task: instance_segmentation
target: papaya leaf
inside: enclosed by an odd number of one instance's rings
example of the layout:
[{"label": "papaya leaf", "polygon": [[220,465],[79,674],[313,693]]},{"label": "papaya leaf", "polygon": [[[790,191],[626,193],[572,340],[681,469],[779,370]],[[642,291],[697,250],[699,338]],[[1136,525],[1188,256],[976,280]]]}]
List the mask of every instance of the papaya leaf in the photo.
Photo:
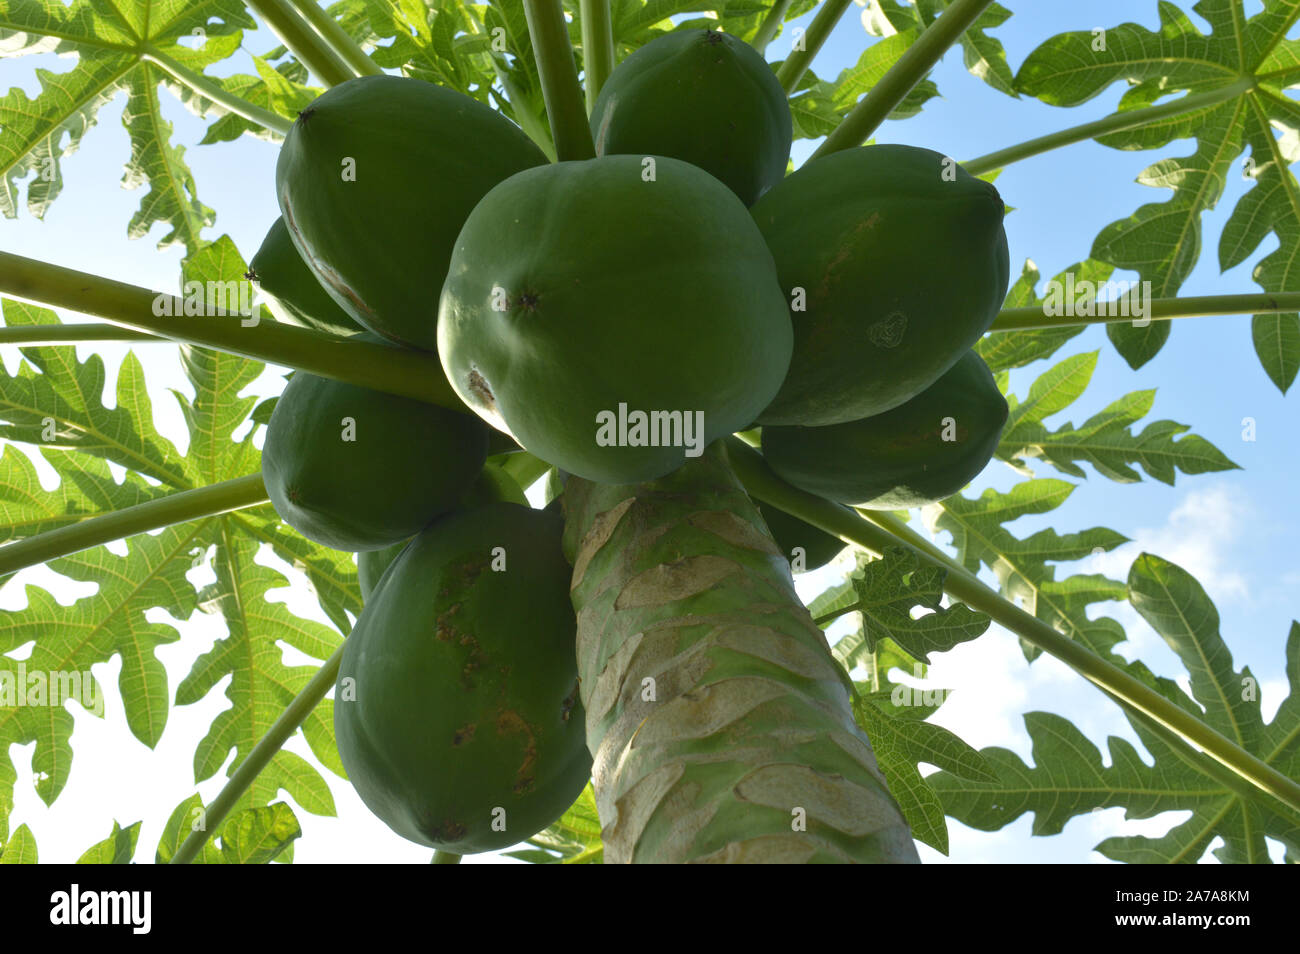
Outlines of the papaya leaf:
[{"label": "papaya leaf", "polygon": [[555,822],[525,842],[533,848],[504,852],[507,856],[534,863],[595,864],[603,863],[603,847],[601,837],[601,827],[597,811],[592,784],[589,782],[572,806]]},{"label": "papaya leaf", "polygon": [[254,423],[263,426],[268,425],[275,406],[278,401],[278,396],[273,396],[262,400],[256,404],[249,416]]},{"label": "papaya leaf", "polygon": [[[160,865],[169,863],[185,840],[195,831],[203,830],[206,825],[206,810],[199,795],[194,794],[182,802],[173,810],[166,823],[155,853],[155,862]],[[194,863],[221,863],[222,854],[211,838],[204,843]]]},{"label": "papaya leaf", "polygon": [[[1076,324],[1054,328],[990,333],[976,343],[975,349],[995,373],[1029,364],[1050,357],[1068,341],[1082,332],[1086,325]],[[1005,308],[1037,307],[1046,310],[1046,301],[1035,292],[1040,273],[1032,260],[1026,260],[1022,273],[1011,286],[1004,304]],[[1090,259],[1071,266],[1053,278],[1051,285],[1064,289],[1067,275],[1073,275],[1077,283],[1088,282],[1095,286],[1105,284],[1113,272],[1113,266]]]},{"label": "papaya leaf", "polygon": [[[44,588],[26,586],[27,607],[0,616],[0,652],[8,652],[27,643],[34,643],[30,656],[22,662],[0,655],[0,684],[9,690],[0,694],[0,747],[36,742],[33,758],[37,794],[49,805],[68,779],[73,754],[69,741],[74,719],[63,703],[71,697],[93,714],[102,715],[103,689],[92,674],[92,666],[120,655],[119,689],[130,730],[141,742],[153,748],[166,724],[169,695],[166,670],[155,655],[156,647],[180,638],[172,624],[146,620],[147,611],[160,607],[173,619],[187,620],[196,605],[195,587],[184,577],[192,565],[191,552],[209,538],[214,520],[210,519],[171,526],[157,534],[129,538],[125,557],[100,547],[50,561],[49,569],[78,581],[97,584],[97,592],[63,607]],[[12,785],[0,790],[0,813],[12,806]],[[16,695],[20,682],[27,682],[25,700]],[[32,693],[40,686],[40,702]]]},{"label": "papaya leaf", "polygon": [[25,824],[20,826],[6,842],[0,848],[0,864],[38,864],[38,856],[36,842],[28,826]]},{"label": "papaya leaf", "polygon": [[134,473],[128,472],[120,485],[114,480],[106,464],[96,457],[38,450],[39,455],[59,471],[61,482],[54,490],[47,490],[41,486],[35,466],[29,457],[15,448],[7,446],[0,448],[0,543],[11,542],[150,500],[160,495],[158,490],[150,487]]},{"label": "papaya leaf", "polygon": [[997,777],[978,752],[946,728],[916,719],[895,717],[889,709],[876,704],[868,698],[860,696],[853,700],[854,718],[870,740],[880,769],[911,828],[913,837],[947,855],[949,844],[943,806],[937,794],[920,774],[918,764],[924,762],[946,769],[962,778],[995,782]]},{"label": "papaya leaf", "polygon": [[[231,678],[225,693],[232,706],[219,713],[194,753],[195,781],[211,778],[235,750],[231,771],[239,765],[317,670],[315,666],[285,666],[278,643],[282,642],[315,658],[326,659],[342,641],[338,633],[322,624],[294,616],[284,604],[268,601],[267,590],[288,586],[288,580],[279,573],[252,560],[258,544],[224,521],[217,535],[213,569],[218,579],[198,596],[204,610],[222,615],[230,633],[196,661],[176,691],[176,705],[189,705],[202,699],[229,674]],[[282,787],[305,809],[321,816],[334,814],[333,798],[324,780],[303,758],[281,749],[235,805],[239,809],[269,804]],[[338,775],[344,774],[333,739],[332,704],[326,699],[304,720],[302,731],[317,758]]]},{"label": "papaya leaf", "polygon": [[[102,401],[106,375],[102,359],[96,354],[79,363],[73,349],[62,347],[32,347],[20,349],[25,361],[12,377],[0,367],[0,438],[41,446],[82,451],[105,459],[180,490],[195,486],[189,463],[171,442],[157,433],[142,367],[133,354],[128,354],[121,364],[116,383],[116,408],[106,408]],[[10,327],[59,324],[57,317],[47,309],[7,300],[2,303],[5,322]]]},{"label": "papaya leaf", "polygon": [[818,77],[812,69],[808,69],[800,79],[796,89],[790,94],[789,105],[791,111],[794,139],[816,139],[827,135],[834,130],[843,117],[843,111],[837,110],[833,102],[834,85]]},{"label": "papaya leaf", "polygon": [[[948,690],[920,690],[890,681],[890,672],[897,668],[918,678],[925,678],[929,651],[942,651],[981,634],[988,627],[988,619],[960,604],[945,609],[941,607],[943,570],[933,567],[921,567],[917,558],[899,547],[872,561],[859,554],[857,571],[845,582],[827,589],[809,604],[814,618],[829,621],[840,612],[856,608],[861,621],[857,629],[837,640],[831,652],[849,674],[859,667],[866,671],[866,681],[854,683],[853,709],[856,721],[871,740],[878,764],[915,837],[945,854],[948,849],[947,830],[939,800],[920,775],[917,762],[926,761],[981,778],[992,778],[976,751],[947,730],[924,721],[939,708]],[[914,620],[910,614],[915,605],[934,611]]]},{"label": "papaya leaf", "polygon": [[141,822],[137,822],[124,829],[115,821],[110,836],[88,849],[78,859],[77,864],[130,864],[136,849]]},{"label": "papaya leaf", "polygon": [[[994,88],[1012,97],[1018,97],[1014,84],[1014,78],[1001,43],[986,32],[1003,24],[1013,14],[999,3],[992,3],[959,39],[966,68],[975,76]],[[863,23],[870,35],[885,37],[910,29],[918,31],[928,28],[953,0],[911,0],[906,4],[896,0],[877,0],[868,6]]]},{"label": "papaya leaf", "polygon": [[[998,577],[1000,595],[1022,606],[1029,613],[1109,659],[1113,645],[1124,638],[1122,627],[1110,617],[1088,618],[1088,607],[1095,602],[1125,599],[1124,584],[1101,576],[1079,575],[1056,581],[1052,562],[1073,562],[1097,552],[1106,552],[1129,540],[1110,528],[1096,527],[1078,533],[1060,534],[1054,529],[1043,529],[1021,540],[1002,526],[1025,515],[1046,513],[1060,506],[1076,489],[1075,485],[1057,479],[1035,479],[1019,483],[1006,493],[989,488],[976,500],[957,495],[938,503],[933,516],[934,529],[950,531],[959,562],[973,574],[986,564]],[[1021,639],[1024,656],[1032,662],[1042,651]]]},{"label": "papaya leaf", "polygon": [[358,615],[363,607],[355,565],[351,554],[331,549],[306,539],[283,523],[273,508],[269,505],[238,511],[227,516],[228,520],[249,537],[272,546],[277,556],[304,573],[323,611],[343,634],[350,632],[351,622],[347,614]]},{"label": "papaya leaf", "polygon": [[[831,98],[837,117],[841,118],[849,112],[861,97],[874,86],[918,38],[920,30],[908,30],[882,39],[866,48],[855,65],[842,71],[835,81]],[[938,95],[938,89],[932,81],[923,78],[889,114],[889,119],[903,119],[919,114],[925,102]]]},{"label": "papaya leaf", "polygon": [[[320,93],[319,89],[305,85],[296,75],[302,70],[295,60],[273,66],[266,57],[252,55],[256,75],[206,76],[209,81],[219,86],[226,92],[251,104],[292,119]],[[205,145],[236,140],[244,134],[272,142],[282,141],[280,134],[228,111],[214,120],[198,144]],[[177,83],[168,87],[187,108],[201,116],[221,113],[208,99]],[[185,64],[184,47],[177,47],[170,55]]]},{"label": "papaya leaf", "polygon": [[[890,674],[896,668],[918,679],[926,678],[928,666],[887,636],[877,636],[873,647],[869,646],[861,614],[856,614],[857,627],[841,636],[831,647],[832,655],[844,669],[846,677],[851,681],[856,670],[862,668],[866,680],[857,691],[876,702],[888,703],[894,690],[903,685],[892,682]],[[859,598],[856,590],[857,582],[873,559],[858,551],[856,570],[842,583],[830,587],[809,603],[809,611],[825,630],[846,611],[857,605]],[[925,719],[937,709],[939,705],[926,705],[922,700],[909,697],[907,705],[898,713],[900,717]],[[937,690],[937,699],[945,698],[946,690]]]},{"label": "papaya leaf", "polygon": [[[805,72],[789,99],[795,139],[824,137],[833,131],[861,98],[897,61],[916,39],[916,30],[890,36],[867,47],[854,65],[842,71],[834,82],[821,79],[810,69]],[[913,88],[904,99],[889,115],[889,119],[903,119],[919,114],[926,101],[938,95],[938,89],[932,81],[924,79]]]},{"label": "papaya leaf", "polygon": [[[899,548],[890,548],[881,559],[868,563],[852,581],[856,598],[855,609],[862,615],[864,641],[868,652],[875,652],[881,640],[889,638],[912,657],[928,665],[930,652],[944,652],[963,642],[976,638],[987,630],[990,619],[960,603],[944,608],[942,604],[945,570],[929,565],[923,566],[915,553]],[[932,611],[915,618],[910,613],[916,606]]]},{"label": "papaya leaf", "polygon": [[[232,441],[231,434],[241,426],[256,403],[256,398],[238,398],[239,392],[259,376],[264,368],[262,363],[236,355],[204,348],[181,346],[180,351],[183,367],[196,392],[193,402],[177,391],[176,395],[190,432],[190,444],[186,460],[204,485],[238,477],[257,470],[261,457],[251,441],[251,432],[238,442]],[[209,307],[234,310],[230,301],[233,291],[243,289],[251,302],[252,294],[244,277],[248,267],[228,236],[223,236],[184,259],[182,270],[187,287],[201,286],[207,290]],[[226,302],[217,301],[214,293],[219,289]]]},{"label": "papaya leaf", "polygon": [[[833,614],[838,615],[853,605],[856,597],[851,579],[854,574],[860,574],[864,567],[874,558],[856,548],[853,552],[855,559],[855,568],[852,574],[839,582],[828,587],[806,605],[815,621]],[[822,628],[831,624],[829,620]]]},{"label": "papaya leaf", "polygon": [[518,122],[515,114],[519,110],[527,110],[545,124],[545,109],[541,86],[522,0],[506,0],[506,2],[486,5],[483,9],[483,25],[488,35],[504,37],[505,51],[497,54],[497,63],[514,89],[502,105],[502,111]]},{"label": "papaya leaf", "polygon": [[[282,801],[270,805],[233,811],[227,817],[216,837],[207,839],[193,864],[263,864],[275,860],[291,861],[293,852],[292,842],[302,835],[300,825],[291,807]],[[155,860],[159,865],[169,863],[183,843],[193,832],[203,830],[206,825],[206,812],[200,797],[195,793],[174,809],[165,826],[156,851]]]},{"label": "papaya leaf", "polygon": [[382,2],[368,0],[363,5],[369,26],[377,36],[391,42],[376,47],[372,54],[376,62],[386,68],[402,68],[404,75],[426,80],[487,102],[489,90],[495,80],[489,60],[479,55],[490,51],[491,36],[473,31],[466,4],[447,1],[401,0]]},{"label": "papaya leaf", "polygon": [[708,11],[715,13],[727,6],[726,0],[611,0],[611,16],[616,49],[621,60],[630,51],[648,42],[663,31],[654,30],[672,18],[691,13]]},{"label": "papaya leaf", "polygon": [[[178,638],[173,626],[146,621],[147,611],[162,608],[172,620],[186,620],[197,607],[223,615],[229,635],[198,663],[176,692],[178,705],[198,700],[227,672],[234,676],[227,692],[234,705],[220,715],[194,757],[200,780],[218,770],[232,748],[241,760],[315,671],[312,667],[284,667],[277,640],[324,660],[341,639],[330,627],[298,618],[266,594],[289,584],[285,577],[253,560],[263,542],[307,574],[325,610],[344,633],[361,604],[350,555],[330,552],[285,530],[269,506],[174,525],[157,534],[128,538],[125,558],[100,547],[49,562],[50,569],[99,589],[64,609],[44,589],[28,587],[28,607],[0,618],[0,652],[34,642],[25,670],[83,679],[96,700],[100,690],[90,673],[93,664],[121,655],[120,689],[130,729],[145,744],[154,746],[165,725],[170,698],[165,671],[155,656],[155,646]],[[259,362],[202,348],[181,348],[182,365],[195,393],[176,394],[190,435],[185,457],[156,433],[138,361],[129,352],[119,373],[117,407],[109,411],[100,401],[105,375],[98,357],[78,364],[70,348],[24,348],[28,364],[0,383],[0,435],[35,443],[48,432],[54,446],[88,451],[88,455],[45,454],[61,473],[60,490],[38,497],[35,468],[15,450],[0,457],[0,514],[9,518],[3,533],[13,538],[162,493],[144,483],[142,473],[179,489],[256,473],[261,458],[248,433],[236,440],[257,399],[238,396],[264,369]],[[0,693],[0,743],[36,742],[37,791],[48,804],[63,788],[70,766],[71,715],[62,705],[22,706]],[[310,811],[334,811],[326,782],[300,757],[281,751],[239,807],[262,807],[283,787]],[[184,278],[228,300],[208,303],[229,308],[247,267],[227,236],[191,254],[184,262]],[[313,751],[330,770],[343,774],[333,739],[331,709],[327,703],[308,716],[302,730]],[[55,322],[50,312],[7,303],[5,313],[11,324]],[[217,582],[199,595],[185,574],[202,564],[211,550]],[[5,759],[0,809],[6,815],[12,803],[14,770]],[[100,457],[128,468],[124,482],[116,485]],[[19,663],[2,656],[0,679],[17,680]]]},{"label": "papaya leaf", "polygon": [[1140,465],[1152,478],[1173,486],[1177,470],[1189,475],[1239,468],[1220,451],[1199,435],[1185,435],[1190,427],[1167,420],[1151,422],[1137,435],[1130,428],[1150,412],[1155,396],[1154,390],[1132,392],[1115,401],[1077,428],[1067,423],[1052,432],[1043,424],[1044,419],[1068,407],[1084,392],[1096,367],[1097,351],[1070,356],[1044,373],[1032,384],[1025,402],[1009,396],[1010,412],[996,456],[1024,470],[1023,457],[1041,458],[1068,476],[1087,477],[1079,462],[1090,463],[1101,475],[1121,483],[1135,482],[1142,479],[1131,465]]},{"label": "papaya leaf", "polygon": [[[754,39],[773,5],[771,0],[730,0],[717,5],[723,8],[717,12],[718,20],[713,22],[689,21],[696,27],[719,27],[724,31],[748,43]],[[786,9],[782,18],[784,24],[803,16],[816,8],[821,0],[794,0]],[[782,29],[775,36],[780,37],[785,34]],[[769,52],[778,42],[774,40]],[[790,44],[784,44],[788,50]]]},{"label": "papaya leaf", "polygon": [[1255,315],[1252,320],[1252,335],[1257,355],[1270,378],[1284,395],[1288,390],[1300,369],[1300,315],[1291,314]]},{"label": "papaya leaf", "polygon": [[[1300,850],[1300,813],[1253,790],[1226,786],[1206,776],[1131,715],[1128,719],[1154,761],[1149,766],[1129,742],[1113,736],[1108,741],[1110,766],[1104,766],[1097,748],[1068,719],[1039,711],[1024,716],[1033,745],[1033,768],[1007,749],[993,747],[982,751],[999,778],[996,783],[972,782],[943,771],[927,778],[942,797],[947,813],[977,830],[998,830],[1028,810],[1034,812],[1034,835],[1057,834],[1072,817],[1100,808],[1124,806],[1127,819],[1148,818],[1165,811],[1190,811],[1192,816],[1160,837],[1130,836],[1105,839],[1094,849],[1113,860],[1134,863],[1197,862],[1217,837],[1225,844],[1214,853],[1222,863],[1268,863],[1266,836],[1283,842],[1290,856]],[[1189,675],[1195,701],[1182,696],[1182,706],[1288,777],[1300,778],[1300,624],[1293,622],[1286,643],[1286,670],[1290,691],[1270,724],[1263,723],[1257,682],[1248,669],[1234,670],[1231,654],[1221,637],[1217,610],[1199,583],[1181,567],[1153,555],[1143,553],[1129,570],[1128,591],[1133,605],[1174,650]]]},{"label": "papaya leaf", "polygon": [[219,845],[223,864],[266,864],[286,854],[285,860],[291,860],[291,843],[301,835],[301,827],[291,807],[286,802],[278,802],[271,805],[249,809],[232,814],[222,828]]},{"label": "papaya leaf", "polygon": [[[1174,3],[1159,2],[1159,30],[1128,22],[1103,31],[1071,31],[1050,38],[1029,54],[1016,76],[1016,88],[1054,106],[1073,106],[1093,98],[1118,81],[1128,83],[1119,111],[1144,108],[1181,91],[1193,94],[1222,89],[1248,77],[1254,84],[1224,101],[1133,129],[1111,133],[1097,141],[1115,149],[1157,149],[1183,138],[1197,139],[1193,155],[1164,159],[1148,167],[1136,180],[1144,185],[1173,190],[1167,201],[1142,205],[1133,215],[1106,226],[1094,241],[1091,257],[1137,272],[1154,297],[1174,297],[1201,256],[1201,216],[1216,206],[1237,157],[1249,148],[1245,172],[1255,183],[1230,214],[1219,245],[1220,267],[1226,270],[1248,258],[1271,232],[1281,244],[1260,262],[1253,277],[1268,292],[1292,289],[1300,260],[1300,189],[1289,167],[1300,155],[1300,142],[1295,135],[1300,109],[1285,91],[1295,84],[1300,41],[1285,38],[1297,15],[1295,0],[1265,0],[1262,11],[1247,19],[1240,0],[1199,0],[1194,9],[1212,28],[1206,34]],[[1133,368],[1141,367],[1158,352],[1170,334],[1171,322],[1152,322],[1143,327],[1114,323],[1106,327],[1112,343]],[[1260,351],[1260,359],[1277,384],[1281,370],[1300,361],[1300,339],[1286,338],[1286,356]],[[1278,139],[1274,125],[1289,132]]]},{"label": "papaya leaf", "polygon": [[[75,151],[102,107],[124,90],[129,97],[122,118],[132,144],[123,187],[150,186],[127,229],[130,237],[142,237],[157,223],[167,228],[158,246],[183,244],[192,251],[202,244],[201,230],[213,222],[213,213],[197,197],[195,185],[180,148],[171,144],[171,124],[163,119],[157,95],[159,84],[175,82],[158,67],[140,56],[145,49],[176,54],[198,72],[238,50],[242,30],[256,25],[238,0],[219,0],[197,5],[164,0],[137,0],[117,5],[86,0],[68,5],[57,0],[3,0],[0,4],[0,37],[10,54],[41,51],[77,57],[74,67],[58,74],[36,70],[41,89],[34,101],[17,87],[0,99],[0,126],[6,130],[0,149],[0,209],[8,218],[17,215],[19,179],[36,172],[27,190],[28,211],[40,219],[62,189],[61,158]],[[206,38],[198,49],[186,49],[176,41],[197,34]]]}]

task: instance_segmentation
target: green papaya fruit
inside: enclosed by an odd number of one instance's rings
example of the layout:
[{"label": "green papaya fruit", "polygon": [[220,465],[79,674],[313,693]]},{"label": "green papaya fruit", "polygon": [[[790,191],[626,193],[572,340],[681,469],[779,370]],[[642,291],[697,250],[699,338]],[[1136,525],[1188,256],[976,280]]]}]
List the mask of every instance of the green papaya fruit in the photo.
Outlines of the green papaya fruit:
[{"label": "green papaya fruit", "polygon": [[270,418],[262,454],[262,471],[268,494],[279,516],[310,540],[341,550],[358,551],[383,548],[410,537],[454,505],[480,472],[486,457],[487,428],[474,416],[298,371],[287,384]]},{"label": "green papaya fruit", "polygon": [[770,402],[786,372],[791,346],[790,321],[769,254],[756,227],[735,195],[702,170],[676,159],[655,156],[653,168],[631,155],[553,164],[519,173],[494,188],[473,210],[457,240],[439,308],[438,349],[448,380],[468,405],[539,458],[570,473],[597,481],[631,484],[664,475],[720,437],[746,425]]},{"label": "green papaya fruit", "polygon": [[796,572],[807,572],[821,568],[837,556],[847,544],[842,540],[778,508],[762,502],[754,501],[782,553],[790,560]]},{"label": "green papaya fruit", "polygon": [[509,503],[496,503],[442,517],[414,539],[383,575],[348,639],[340,665],[334,708],[336,742],[348,777],[367,806],[396,832],[411,841],[463,855],[497,849],[527,839],[560,816],[580,793],[591,773],[575,657],[576,622],[569,596],[570,568],[561,552],[562,518]]},{"label": "green papaya fruit", "polygon": [[[459,497],[455,510],[481,506],[497,502],[507,502],[527,507],[529,503],[524,493],[512,476],[498,463],[489,458],[484,464],[478,476],[465,492]],[[410,541],[404,540],[390,546],[375,550],[360,551],[357,555],[358,579],[363,599],[368,599],[383,573]]]},{"label": "green papaya fruit", "polygon": [[787,96],[771,67],[754,48],[731,35],[711,30],[685,30],[668,33],[639,48],[613,70],[597,97],[590,119],[597,155],[622,154],[668,156],[692,163],[725,183],[748,206],[784,177],[792,145],[792,121]]},{"label": "green papaya fruit", "polygon": [[773,471],[795,487],[844,503],[874,509],[902,509],[930,504],[956,493],[982,471],[994,454],[1008,416],[1008,406],[985,362],[973,351],[967,351],[953,367],[920,394],[890,411],[857,421],[821,427],[771,426],[762,429],[762,452]]},{"label": "green papaya fruit", "polygon": [[299,114],[284,142],[276,167],[276,189],[281,212],[298,252],[336,302],[361,325],[389,339],[429,350],[435,348],[437,303],[454,240],[471,209],[492,186],[520,170],[545,163],[547,158],[518,127],[489,107],[459,93],[422,80],[388,75],[354,78],[329,89]]},{"label": "green papaya fruit", "polygon": [[293,244],[282,217],[277,217],[250,263],[246,277],[258,287],[278,321],[337,335],[350,336],[365,331],[334,300],[303,261]]},{"label": "green papaya fruit", "polygon": [[751,210],[773,254],[783,290],[791,297],[795,342],[789,373],[778,395],[760,417],[759,423],[818,426],[848,422],[883,413],[920,393],[956,362],[990,326],[1005,299],[1010,274],[1002,201],[994,186],[974,177],[935,151],[900,145],[874,145],[840,151],[809,162],[770,190]]}]

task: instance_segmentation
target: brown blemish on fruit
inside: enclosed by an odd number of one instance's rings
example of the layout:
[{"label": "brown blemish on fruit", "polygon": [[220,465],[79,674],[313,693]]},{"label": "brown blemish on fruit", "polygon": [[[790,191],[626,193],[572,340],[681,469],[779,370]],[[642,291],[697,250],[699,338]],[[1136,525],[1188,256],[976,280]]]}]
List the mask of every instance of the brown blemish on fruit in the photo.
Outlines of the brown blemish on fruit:
[{"label": "brown blemish on fruit", "polygon": [[534,729],[514,709],[502,709],[498,715],[496,721],[496,728],[499,735],[522,733],[526,738],[523,758],[517,770],[512,790],[518,795],[531,790],[535,783],[534,772],[537,759],[536,741]]},{"label": "brown blemish on fruit", "polygon": [[569,720],[572,710],[576,706],[579,695],[580,683],[580,679],[575,681],[572,691],[562,700],[561,709],[561,720],[565,722]]},{"label": "brown blemish on fruit", "polygon": [[477,728],[477,724],[473,723],[469,723],[456,730],[453,736],[453,746],[459,746],[463,743],[472,740]]},{"label": "brown blemish on fruit", "polygon": [[488,661],[473,632],[461,627],[459,618],[464,602],[459,598],[470,590],[478,576],[487,569],[489,564],[487,558],[475,556],[452,561],[443,568],[442,582],[433,600],[436,610],[434,632],[435,638],[441,641],[453,643],[462,649],[461,682],[465,689],[470,690],[476,688],[475,675]]},{"label": "brown blemish on fruit", "polygon": [[494,394],[487,379],[475,368],[471,368],[466,379],[467,388],[474,397],[486,408],[495,412],[496,408]]},{"label": "brown blemish on fruit", "polygon": [[867,219],[856,224],[841,244],[835,257],[828,262],[823,272],[818,290],[819,299],[829,295],[833,281],[832,276],[835,271],[855,254],[855,243],[864,233],[874,230],[881,217],[879,212],[873,211]]},{"label": "brown blemish on fruit", "polygon": [[530,292],[525,292],[518,297],[516,301],[517,305],[530,313],[535,312],[539,301],[539,297],[536,293]]},{"label": "brown blemish on fruit", "polygon": [[432,840],[444,844],[457,842],[466,835],[467,829],[464,824],[450,820],[444,822],[440,825],[434,827],[430,833]]}]

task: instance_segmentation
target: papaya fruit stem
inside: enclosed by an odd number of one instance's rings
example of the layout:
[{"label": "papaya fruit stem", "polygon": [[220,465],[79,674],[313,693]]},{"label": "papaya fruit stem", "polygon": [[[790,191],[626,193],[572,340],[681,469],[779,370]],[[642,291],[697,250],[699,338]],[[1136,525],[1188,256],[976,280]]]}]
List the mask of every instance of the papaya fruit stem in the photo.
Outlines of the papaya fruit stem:
[{"label": "papaya fruit stem", "polygon": [[562,5],[558,0],[524,0],[525,13],[541,84],[548,117],[559,161],[582,160],[595,158],[595,150],[582,91],[580,86]]},{"label": "papaya fruit stem", "polygon": [[792,50],[777,71],[777,77],[788,94],[793,93],[816,56],[853,0],[825,0],[803,36],[802,49]]},{"label": "papaya fruit stem", "polygon": [[332,15],[315,0],[289,0],[289,5],[295,8],[310,25],[325,46],[329,48],[346,66],[354,76],[379,75],[384,72],[365,52],[357,42],[349,35]]},{"label": "papaya fruit stem", "polygon": [[954,0],[944,11],[917,39],[853,109],[845,117],[809,159],[815,159],[842,150],[858,146],[865,142],[924,76],[935,66],[945,53],[991,4],[993,0]]},{"label": "papaya fruit stem", "polygon": [[580,0],[579,11],[582,41],[584,84],[587,111],[589,116],[601,88],[615,67],[615,52],[610,0]]},{"label": "papaya fruit stem", "polygon": [[430,353],[345,338],[308,329],[291,327],[261,318],[248,325],[249,318],[203,305],[201,315],[186,314],[189,300],[6,252],[0,252],[0,292],[47,306],[80,312],[159,336],[264,361],[469,413],[452,389],[437,357]]},{"label": "papaya fruit stem", "polygon": [[775,0],[757,31],[751,43],[752,47],[760,53],[764,53],[767,47],[778,33],[784,21],[786,13],[791,4],[792,0]]},{"label": "papaya fruit stem", "polygon": [[[1300,311],[1300,292],[1279,292],[1202,296],[1190,296],[1154,299],[1145,303],[1149,310],[1147,316],[1150,320],[1168,320],[1178,318],[1224,316],[1244,314],[1273,314]],[[999,333],[1046,329],[1068,326],[1134,321],[1134,315],[1056,316],[1047,315],[1042,305],[1001,310],[990,329],[990,333]]]},{"label": "papaya fruit stem", "polygon": [[1000,169],[1010,164],[1060,147],[1122,131],[1141,127],[1154,122],[1208,108],[1246,94],[1256,86],[1254,77],[1246,77],[1219,88],[1184,96],[1173,101],[1149,107],[1119,111],[1106,117],[1023,142],[961,163],[970,174],[978,176]]},{"label": "papaya fruit stem", "polygon": [[116,511],[82,517],[76,522],[0,547],[0,577],[90,548],[152,530],[263,504],[268,498],[260,473],[195,489],[185,490]]},{"label": "papaya fruit stem", "polygon": [[913,552],[921,561],[945,570],[944,590],[952,597],[985,614],[1023,639],[1060,659],[1108,695],[1198,749],[1255,788],[1300,812],[1300,782],[1292,780],[1118,667],[1007,600],[928,541],[882,514],[868,520],[849,508],[794,488],[772,473],[758,453],[734,438],[727,440],[727,450],[733,467],[750,495],[878,555],[890,546],[901,546]]},{"label": "papaya fruit stem", "polygon": [[207,808],[204,828],[191,832],[170,860],[170,864],[188,864],[197,856],[213,833],[219,831],[222,823],[243,794],[266,766],[335,684],[343,654],[345,641],[335,651],[285,709],[267,732],[255,745],[246,758],[235,766],[222,789]]},{"label": "papaya fruit stem", "polygon": [[440,850],[436,850],[431,860],[430,864],[459,864],[462,858],[459,854]]},{"label": "papaya fruit stem", "polygon": [[338,53],[331,48],[288,0],[248,0],[247,7],[261,18],[303,66],[328,86],[333,86],[357,76]]},{"label": "papaya fruit stem", "polygon": [[283,137],[292,126],[292,120],[249,102],[228,92],[205,76],[188,68],[162,52],[149,48],[142,55],[142,59],[155,65],[177,82],[230,113],[237,115]]}]

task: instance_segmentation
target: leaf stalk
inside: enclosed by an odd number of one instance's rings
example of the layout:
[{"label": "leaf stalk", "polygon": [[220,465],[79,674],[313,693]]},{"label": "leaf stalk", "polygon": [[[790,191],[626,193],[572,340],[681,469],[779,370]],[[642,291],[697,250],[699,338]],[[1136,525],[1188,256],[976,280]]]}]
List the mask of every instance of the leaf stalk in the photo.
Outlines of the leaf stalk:
[{"label": "leaf stalk", "polygon": [[188,836],[171,860],[170,864],[187,864],[194,860],[213,833],[219,830],[222,823],[239,799],[266,766],[335,684],[346,642],[336,650],[286,708],[267,732],[256,744],[245,759],[235,767],[220,792],[206,808],[205,826]]},{"label": "leaf stalk", "polygon": [[1108,661],[1007,600],[933,546],[918,546],[915,535],[902,534],[867,520],[853,510],[792,487],[773,474],[757,452],[733,437],[727,441],[730,461],[749,494],[824,530],[881,555],[888,546],[901,546],[914,552],[921,560],[947,571],[944,592],[981,612],[1034,645],[1055,656],[1105,692],[1187,741],[1264,793],[1273,796],[1292,809],[1300,812],[1300,785]]},{"label": "leaf stalk", "polygon": [[938,62],[945,53],[991,4],[993,0],[954,0],[944,11],[917,39],[860,102],[850,111],[810,158],[814,159],[845,149],[861,145]]},{"label": "leaf stalk", "polygon": [[970,174],[979,176],[1000,169],[1010,164],[1054,149],[1121,131],[1145,126],[1158,121],[1212,107],[1245,94],[1255,87],[1254,77],[1248,77],[1219,88],[1185,96],[1170,102],[1144,108],[1120,111],[1105,117],[1020,143],[961,163]]},{"label": "leaf stalk", "polygon": [[48,306],[73,310],[159,336],[298,369],[380,391],[400,395],[468,413],[446,379],[438,358],[431,353],[362,341],[280,324],[260,317],[246,318],[228,313],[185,317],[186,301],[179,297],[0,251],[0,292]]},{"label": "leaf stalk", "polygon": [[41,564],[113,541],[169,526],[263,504],[268,498],[261,475],[255,474],[199,488],[182,491],[109,513],[87,516],[74,523],[0,547],[0,579],[23,568]]},{"label": "leaf stalk", "polygon": [[561,0],[524,0],[524,9],[542,87],[543,95],[559,161],[582,160],[596,157],[582,90],[580,86]]}]

